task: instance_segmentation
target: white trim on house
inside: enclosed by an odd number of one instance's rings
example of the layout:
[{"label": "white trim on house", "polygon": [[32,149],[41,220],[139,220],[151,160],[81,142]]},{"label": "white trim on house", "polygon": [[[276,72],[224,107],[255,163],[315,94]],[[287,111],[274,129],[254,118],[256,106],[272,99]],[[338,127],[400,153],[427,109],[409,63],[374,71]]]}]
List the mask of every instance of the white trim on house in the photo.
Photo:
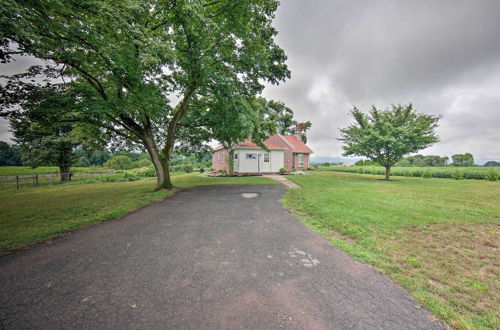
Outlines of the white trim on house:
[{"label": "white trim on house", "polygon": [[[258,146],[254,147],[239,147],[239,146],[233,149],[234,150],[244,149],[251,150],[264,150],[264,149]],[[286,150],[286,148],[267,148],[270,150]]]}]

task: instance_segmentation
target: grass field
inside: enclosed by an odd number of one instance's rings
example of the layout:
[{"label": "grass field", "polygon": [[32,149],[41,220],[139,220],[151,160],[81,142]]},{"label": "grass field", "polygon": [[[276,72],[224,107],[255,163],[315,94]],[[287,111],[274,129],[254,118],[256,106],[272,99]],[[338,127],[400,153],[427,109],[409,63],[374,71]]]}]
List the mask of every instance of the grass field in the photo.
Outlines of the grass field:
[{"label": "grass field", "polygon": [[[57,167],[42,166],[42,167],[33,168],[26,166],[0,166],[0,175],[32,174],[49,173],[55,173],[59,172],[59,168]],[[83,167],[72,167],[71,170],[73,172],[87,171],[91,170],[96,170],[95,168]]]},{"label": "grass field", "polygon": [[291,180],[302,186],[302,189],[289,190],[283,202],[290,209],[307,225],[344,250],[358,259],[372,264],[408,289],[415,298],[429,308],[452,327],[465,329],[500,328],[500,268],[498,251],[500,239],[500,183],[487,181],[430,179],[407,177],[398,177],[391,181],[378,180],[380,176],[317,171],[305,176],[290,177]]},{"label": "grass field", "polygon": [[[426,171],[431,177],[440,178],[471,179],[480,179],[478,180],[488,179],[488,175],[496,174],[497,180],[500,176],[500,167],[485,167],[481,166],[463,167],[444,166],[442,167],[393,167],[391,170],[391,176],[421,177]],[[385,169],[380,166],[349,166],[351,167],[335,166],[325,167],[321,166],[319,170],[326,171],[343,172],[378,175],[385,175]]]},{"label": "grass field", "polygon": [[[171,191],[164,191],[152,192],[156,179],[145,179],[132,182],[114,182],[87,184],[70,184],[51,186],[42,186],[25,190],[6,189],[0,190],[0,254],[16,249],[35,242],[53,237],[65,232],[82,226],[91,223],[120,217],[139,207],[171,195]],[[173,183],[178,187],[187,187],[203,185],[226,184],[280,184],[267,178],[257,177],[231,178],[207,178],[194,174],[174,176]]]}]

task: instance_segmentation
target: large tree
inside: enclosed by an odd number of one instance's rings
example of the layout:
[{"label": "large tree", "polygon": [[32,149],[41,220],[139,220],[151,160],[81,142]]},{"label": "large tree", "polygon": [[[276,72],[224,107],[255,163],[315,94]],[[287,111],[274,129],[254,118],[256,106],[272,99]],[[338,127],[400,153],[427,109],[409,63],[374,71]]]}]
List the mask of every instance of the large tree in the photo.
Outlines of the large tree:
[{"label": "large tree", "polygon": [[28,54],[47,61],[57,69],[74,90],[79,90],[79,119],[98,126],[102,132],[112,133],[134,143],[142,145],[149,153],[157,173],[157,189],[173,187],[169,175],[170,156],[175,145],[195,145],[212,138],[225,141],[242,139],[245,134],[259,144],[275,126],[261,123],[267,118],[254,97],[262,91],[264,81],[276,84],[290,76],[285,64],[286,56],[274,41],[276,31],[271,24],[278,5],[278,0],[163,0],[101,0],[75,1],[41,0],[36,1],[6,0],[0,9],[0,60],[9,62],[14,54]]},{"label": "large tree", "polygon": [[391,167],[405,155],[416,152],[429,146],[440,140],[434,131],[441,117],[418,113],[413,109],[412,104],[407,105],[393,105],[391,109],[379,110],[373,107],[369,113],[365,114],[355,107],[351,112],[355,122],[345,128],[340,130],[342,136],[339,140],[343,142],[344,156],[363,156],[372,160],[385,167],[385,179],[389,181]]},{"label": "large tree", "polygon": [[[42,85],[19,81],[19,84],[13,85],[9,83],[0,87],[0,94],[5,96],[0,101],[0,115],[9,119],[11,130],[14,136],[14,141],[18,144],[22,156],[23,164],[33,168],[44,165],[58,165],[62,181],[70,181],[70,168],[76,160],[75,148],[82,143],[74,132],[76,121],[72,110],[75,105],[75,100],[73,96],[67,94],[63,84],[50,84]],[[6,110],[13,104],[18,105],[10,111]],[[15,77],[16,81],[22,77],[27,76],[23,74]],[[9,92],[5,92],[4,88],[9,88]]]}]

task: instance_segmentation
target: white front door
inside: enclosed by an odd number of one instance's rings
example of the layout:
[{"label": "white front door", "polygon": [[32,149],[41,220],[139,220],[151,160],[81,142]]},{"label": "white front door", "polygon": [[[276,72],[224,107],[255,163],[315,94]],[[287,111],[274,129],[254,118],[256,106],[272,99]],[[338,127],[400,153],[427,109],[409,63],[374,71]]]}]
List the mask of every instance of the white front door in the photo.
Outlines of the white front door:
[{"label": "white front door", "polygon": [[261,162],[262,166],[261,167],[261,172],[267,173],[271,172],[271,154],[270,152],[266,152],[264,151],[261,157]]}]

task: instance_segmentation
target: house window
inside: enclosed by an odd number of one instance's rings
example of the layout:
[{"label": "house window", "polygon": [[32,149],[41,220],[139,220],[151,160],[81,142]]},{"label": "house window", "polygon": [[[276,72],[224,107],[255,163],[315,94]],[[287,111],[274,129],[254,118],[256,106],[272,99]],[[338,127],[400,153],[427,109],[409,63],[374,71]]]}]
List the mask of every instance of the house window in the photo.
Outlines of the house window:
[{"label": "house window", "polygon": [[256,159],[257,157],[257,155],[252,153],[246,153],[246,159]]},{"label": "house window", "polygon": [[264,153],[264,162],[268,163],[269,161],[269,153]]},{"label": "house window", "polygon": [[304,167],[304,154],[298,154],[298,166],[300,167]]}]

